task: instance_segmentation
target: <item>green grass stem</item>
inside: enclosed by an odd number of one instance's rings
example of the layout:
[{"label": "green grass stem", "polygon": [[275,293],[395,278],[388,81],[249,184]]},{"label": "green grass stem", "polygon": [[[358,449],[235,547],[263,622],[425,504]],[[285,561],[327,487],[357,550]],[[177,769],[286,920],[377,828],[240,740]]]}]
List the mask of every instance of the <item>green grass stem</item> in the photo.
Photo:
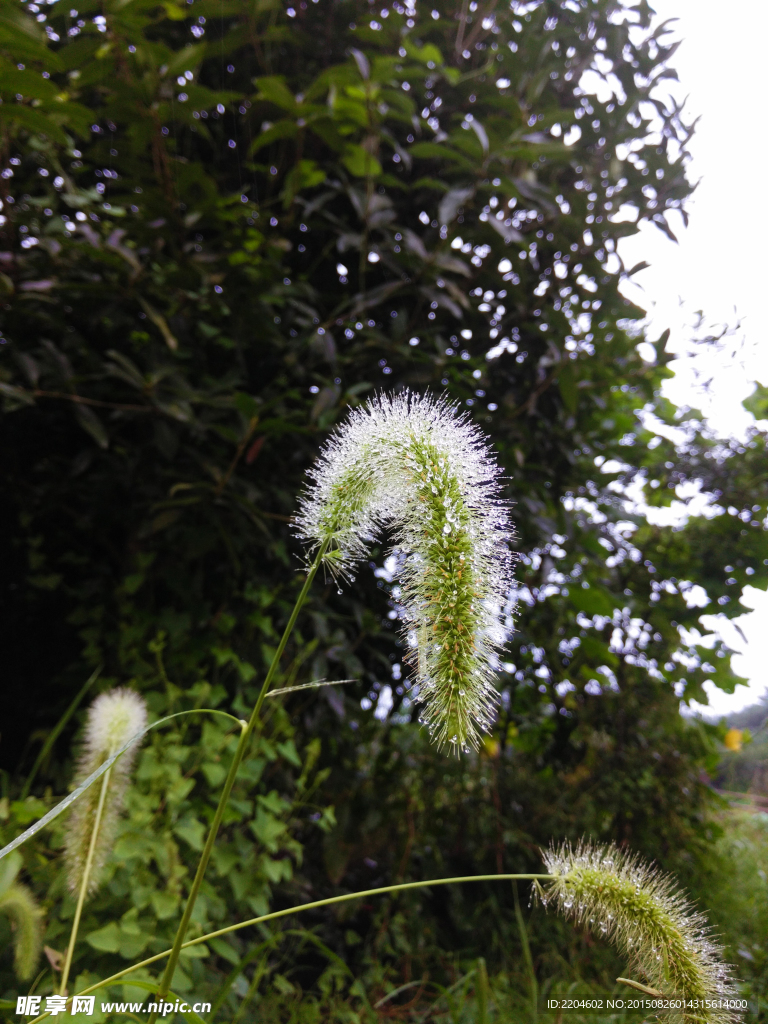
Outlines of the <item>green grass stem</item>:
[{"label": "green grass stem", "polygon": [[[522,881],[551,881],[553,876],[546,874],[491,874],[487,875],[462,876],[440,879],[402,883],[336,896],[287,908],[231,925],[182,943],[181,950],[208,942],[212,939],[268,921],[276,920],[300,912],[377,895],[428,887],[471,882]],[[84,989],[75,995],[86,995],[115,983],[133,972],[169,957],[174,949],[169,949],[152,956]],[[48,1011],[32,1020],[29,1024],[37,1024],[51,1015]]]}]

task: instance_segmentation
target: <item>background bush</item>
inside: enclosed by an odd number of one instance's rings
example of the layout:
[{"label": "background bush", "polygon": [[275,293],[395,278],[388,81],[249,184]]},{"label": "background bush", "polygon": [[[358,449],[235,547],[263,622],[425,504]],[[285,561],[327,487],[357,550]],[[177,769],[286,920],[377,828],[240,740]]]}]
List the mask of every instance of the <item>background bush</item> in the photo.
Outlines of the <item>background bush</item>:
[{"label": "background bush", "polygon": [[[696,646],[697,598],[736,616],[743,584],[767,586],[765,435],[754,431],[744,444],[712,438],[695,410],[675,409],[659,393],[670,371],[664,336],[641,359],[636,321],[643,313],[623,297],[617,242],[646,218],[671,235],[667,214],[687,198],[685,115],[651,97],[674,49],[662,29],[650,33],[651,7],[596,0],[402,8],[351,2],[114,1],[39,6],[2,0],[0,23],[2,266],[1,627],[6,670],[3,829],[9,839],[67,789],[79,711],[61,734],[26,800],[18,796],[40,745],[96,665],[104,666],[95,689],[125,682],[144,692],[155,715],[196,706],[248,708],[295,596],[299,555],[289,524],[304,472],[333,423],[377,388],[445,389],[492,437],[507,468],[520,554],[515,634],[499,674],[500,722],[481,755],[453,763],[427,746],[408,695],[383,554],[345,592],[319,583],[283,663],[283,686],[325,676],[358,682],[272,703],[267,730],[246,764],[195,922],[198,931],[281,904],[397,879],[535,867],[550,836],[614,839],[657,859],[696,887],[719,831],[706,774],[717,766],[716,728],[678,716],[679,697],[701,699],[705,679],[733,688],[727,649]],[[220,993],[224,1016],[242,1012],[350,1014],[394,985],[427,976],[446,985],[482,955],[494,977],[518,977],[520,938],[511,890],[479,887],[358,904],[278,929],[213,944],[206,959],[185,959],[176,989]],[[89,906],[75,968],[92,977],[167,945],[233,741],[218,724],[170,727],[145,744],[109,883]],[[541,978],[611,978],[611,955],[538,913],[531,942]],[[49,946],[61,949],[73,908],[59,869],[60,830],[27,849],[27,875],[46,902]],[[667,506],[691,479],[713,494],[718,513],[674,528],[654,526],[623,498],[628,485],[643,482],[648,503]],[[588,68],[612,87],[596,95],[579,87]],[[16,991],[8,955],[2,987]],[[499,991],[519,994],[520,978]]]}]

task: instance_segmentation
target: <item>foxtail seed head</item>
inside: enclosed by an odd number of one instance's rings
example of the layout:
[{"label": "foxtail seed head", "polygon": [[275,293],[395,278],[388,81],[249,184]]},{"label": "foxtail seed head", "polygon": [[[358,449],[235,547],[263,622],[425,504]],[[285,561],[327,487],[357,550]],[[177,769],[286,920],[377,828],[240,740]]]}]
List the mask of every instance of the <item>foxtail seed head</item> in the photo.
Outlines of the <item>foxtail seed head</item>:
[{"label": "foxtail seed head", "polygon": [[[689,900],[676,886],[673,880],[634,855],[625,854],[614,846],[601,847],[581,842],[575,849],[566,843],[545,852],[543,856],[548,871],[555,877],[545,888],[537,887],[538,897],[545,906],[550,901],[565,915],[614,943],[642,973],[650,985],[667,996],[698,1003],[698,1007],[673,1012],[672,1019],[684,1022],[705,1021],[709,1024],[728,1024],[739,1019],[735,1012],[717,1007],[717,1002],[734,998],[735,992],[730,967],[722,961],[722,948],[711,939],[709,926],[704,915],[695,911]],[[714,1007],[701,1002],[706,1000],[715,1001]]]},{"label": "foxtail seed head", "polygon": [[[136,751],[146,725],[147,711],[143,698],[128,688],[118,688],[98,696],[89,708],[83,745],[74,782],[76,787],[135,735],[136,741],[112,765],[88,883],[88,895],[96,891],[116,828]],[[77,891],[81,884],[100,796],[101,783],[101,779],[89,787],[74,805],[67,824],[65,850],[69,884],[72,891]]]},{"label": "foxtail seed head", "polygon": [[382,395],[352,413],[326,444],[309,475],[312,482],[301,501],[297,522],[299,536],[315,549],[325,544],[324,563],[335,576],[347,574],[386,526],[391,529],[400,568],[401,595],[398,600],[404,610],[406,634],[425,723],[438,746],[449,744],[455,752],[478,747],[481,732],[491,725],[497,695],[492,684],[494,651],[503,645],[506,634],[501,615],[511,588],[512,557],[508,545],[512,533],[507,511],[499,497],[499,469],[481,431],[449,404],[438,398],[405,393],[394,396]]},{"label": "foxtail seed head", "polygon": [[22,866],[22,857],[16,852],[12,852],[0,866],[0,913],[8,917],[13,925],[14,970],[21,981],[26,981],[34,974],[40,955],[42,944],[42,911],[38,906],[34,896],[28,887],[16,881],[16,877]]}]

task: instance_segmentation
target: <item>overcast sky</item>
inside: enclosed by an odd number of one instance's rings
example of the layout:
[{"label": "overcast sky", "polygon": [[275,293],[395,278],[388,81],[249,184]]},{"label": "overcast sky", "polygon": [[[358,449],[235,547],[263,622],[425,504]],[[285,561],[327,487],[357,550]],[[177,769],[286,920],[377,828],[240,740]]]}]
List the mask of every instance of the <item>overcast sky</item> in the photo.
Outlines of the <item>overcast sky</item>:
[{"label": "overcast sky", "polygon": [[[675,379],[665,384],[665,392],[673,401],[703,409],[712,425],[722,434],[741,434],[753,420],[740,404],[753,390],[756,379],[768,386],[768,329],[763,311],[766,293],[768,221],[765,187],[767,156],[763,77],[765,40],[768,36],[768,3],[764,0],[739,0],[725,7],[711,0],[651,0],[661,22],[676,17],[672,33],[683,42],[672,60],[681,81],[676,95],[688,98],[688,115],[701,118],[690,147],[693,158],[689,174],[700,185],[689,202],[690,226],[686,230],[679,219],[673,226],[680,240],[676,246],[654,227],[645,226],[638,235],[621,243],[620,251],[628,267],[645,260],[652,265],[636,276],[637,288],[625,287],[625,292],[649,312],[652,339],[668,326],[672,331],[670,347],[680,353]],[[749,689],[740,686],[731,698],[712,688],[709,705],[720,714],[752,703],[768,686],[765,633],[768,622],[768,594],[748,587],[745,600],[757,609],[737,621],[749,641],[746,645],[732,625],[714,616],[702,616],[703,631],[718,628],[729,646],[744,653],[733,660],[734,671],[750,680]],[[699,309],[708,324],[733,327],[732,344],[710,362],[685,358]],[[709,395],[702,391],[692,370],[697,366],[712,383]]]}]

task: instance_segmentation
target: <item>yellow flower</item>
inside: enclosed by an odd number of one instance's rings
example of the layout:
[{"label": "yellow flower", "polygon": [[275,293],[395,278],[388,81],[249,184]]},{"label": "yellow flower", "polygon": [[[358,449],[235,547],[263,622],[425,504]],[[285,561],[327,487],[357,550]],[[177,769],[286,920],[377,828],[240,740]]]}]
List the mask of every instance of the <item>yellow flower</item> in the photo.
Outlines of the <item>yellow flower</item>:
[{"label": "yellow flower", "polygon": [[726,733],[723,741],[726,748],[731,751],[739,751],[742,747],[742,730],[734,728],[730,728]]}]

